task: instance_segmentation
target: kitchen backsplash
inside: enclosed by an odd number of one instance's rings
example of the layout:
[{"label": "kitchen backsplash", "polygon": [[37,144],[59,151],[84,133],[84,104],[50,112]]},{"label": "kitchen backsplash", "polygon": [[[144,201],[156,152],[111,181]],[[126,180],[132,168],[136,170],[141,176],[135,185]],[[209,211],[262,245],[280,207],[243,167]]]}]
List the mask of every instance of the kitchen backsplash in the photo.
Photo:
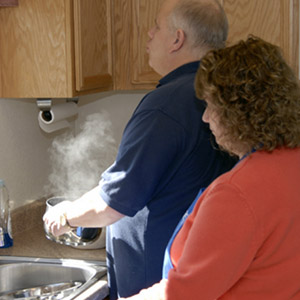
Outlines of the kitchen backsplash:
[{"label": "kitchen backsplash", "polygon": [[[54,139],[67,132],[63,131],[48,134],[41,130],[38,123],[38,109],[35,99],[6,99],[0,98],[0,136],[1,140],[0,155],[0,178],[5,180],[10,193],[11,207],[14,208],[21,206],[40,198],[46,197],[44,187],[48,182],[48,178],[51,168],[49,156],[49,150]],[[79,108],[78,118],[74,122],[70,130],[76,135],[85,121],[88,115],[98,112],[105,111],[111,120],[113,137],[118,146],[125,126],[136,106],[145,93],[141,92],[125,92],[123,93],[103,93],[81,97],[78,104]],[[52,102],[64,101],[63,98]]]}]

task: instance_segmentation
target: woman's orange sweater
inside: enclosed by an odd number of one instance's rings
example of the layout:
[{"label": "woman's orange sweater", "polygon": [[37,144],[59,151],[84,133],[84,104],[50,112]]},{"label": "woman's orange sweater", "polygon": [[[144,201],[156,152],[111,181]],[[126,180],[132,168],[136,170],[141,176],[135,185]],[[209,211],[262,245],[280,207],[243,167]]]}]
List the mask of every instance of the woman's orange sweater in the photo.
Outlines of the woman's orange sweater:
[{"label": "woman's orange sweater", "polygon": [[169,279],[167,284],[166,299],[196,299],[211,300],[215,299],[262,300],[270,299],[275,300],[300,299],[300,148],[276,150],[272,153],[257,151],[237,164],[231,171],[221,176],[212,183],[198,201],[192,213],[175,239],[171,249],[171,257],[175,268],[169,272]]}]

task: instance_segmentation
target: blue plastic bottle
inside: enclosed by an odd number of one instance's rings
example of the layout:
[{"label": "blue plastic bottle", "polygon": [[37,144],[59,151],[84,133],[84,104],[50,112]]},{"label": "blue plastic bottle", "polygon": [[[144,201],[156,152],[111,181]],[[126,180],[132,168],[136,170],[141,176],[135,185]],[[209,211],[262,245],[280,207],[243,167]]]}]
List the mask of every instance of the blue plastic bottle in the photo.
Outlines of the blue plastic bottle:
[{"label": "blue plastic bottle", "polygon": [[0,248],[7,248],[12,246],[13,244],[13,240],[11,232],[11,221],[10,217],[9,200],[9,195],[4,180],[0,180]]}]

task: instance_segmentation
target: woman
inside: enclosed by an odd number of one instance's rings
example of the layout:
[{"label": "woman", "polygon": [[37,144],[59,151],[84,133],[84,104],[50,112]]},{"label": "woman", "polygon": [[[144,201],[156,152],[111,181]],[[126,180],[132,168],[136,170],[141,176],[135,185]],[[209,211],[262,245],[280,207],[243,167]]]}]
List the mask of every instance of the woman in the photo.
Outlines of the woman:
[{"label": "woman", "polygon": [[284,60],[278,48],[260,39],[251,36],[247,40],[231,47],[210,52],[204,58],[198,71],[195,84],[198,97],[205,99],[207,106],[202,119],[208,123],[219,145],[231,153],[241,158],[235,167],[215,180],[199,198],[193,210],[171,244],[169,270],[163,270],[168,277],[152,287],[129,299],[204,299],[275,300],[300,299],[300,128],[300,97],[298,80]]}]

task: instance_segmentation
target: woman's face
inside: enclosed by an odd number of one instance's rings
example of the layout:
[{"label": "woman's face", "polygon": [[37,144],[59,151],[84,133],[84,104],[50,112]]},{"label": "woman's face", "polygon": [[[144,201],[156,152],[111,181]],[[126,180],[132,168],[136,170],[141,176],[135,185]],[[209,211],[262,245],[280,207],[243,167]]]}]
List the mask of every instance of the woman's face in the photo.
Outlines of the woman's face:
[{"label": "woman's face", "polygon": [[210,97],[206,97],[205,100],[206,104],[206,108],[203,114],[202,119],[204,122],[209,124],[209,127],[211,131],[215,137],[217,144],[226,150],[240,157],[240,158],[247,152],[241,144],[237,143],[233,143],[233,142],[229,140],[228,135],[225,134],[225,130],[220,121],[220,118],[218,114],[217,108],[213,105],[211,99],[210,101]]},{"label": "woman's face", "polygon": [[206,104],[206,108],[202,117],[202,120],[206,123],[208,123],[211,131],[215,137],[216,141],[220,146],[225,146],[223,145],[222,144],[222,137],[224,132],[221,126],[220,125],[219,117],[216,109],[211,102],[208,96],[205,100]]}]

